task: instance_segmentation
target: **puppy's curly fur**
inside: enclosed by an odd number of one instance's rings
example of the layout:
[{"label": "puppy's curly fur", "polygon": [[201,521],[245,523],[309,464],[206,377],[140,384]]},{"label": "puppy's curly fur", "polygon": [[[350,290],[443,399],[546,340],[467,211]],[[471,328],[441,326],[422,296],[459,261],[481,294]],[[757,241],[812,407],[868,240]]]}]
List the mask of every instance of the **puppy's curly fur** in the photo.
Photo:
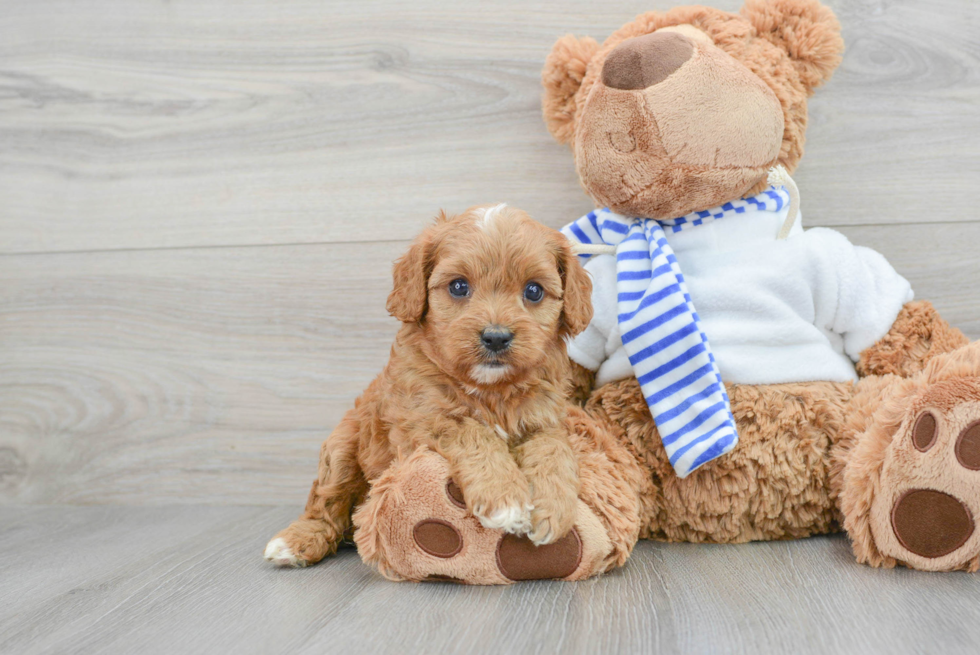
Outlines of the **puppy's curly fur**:
[{"label": "puppy's curly fur", "polygon": [[[393,461],[406,459],[422,445],[437,451],[449,461],[453,478],[462,490],[468,509],[487,527],[527,535],[537,544],[551,543],[570,530],[579,486],[577,463],[569,445],[565,426],[570,382],[565,339],[585,329],[592,317],[590,281],[563,235],[534,221],[520,210],[498,205],[474,207],[451,219],[441,213],[394,265],[394,289],[387,300],[387,310],[402,322],[386,366],[322,445],[318,474],[302,516],[270,541],[265,557],[279,565],[306,566],[334,552],[350,524],[351,510],[365,499],[371,481],[378,478]],[[487,327],[512,335],[508,346],[497,353],[481,339]],[[532,283],[544,291],[540,300],[536,289],[527,290]]]}]

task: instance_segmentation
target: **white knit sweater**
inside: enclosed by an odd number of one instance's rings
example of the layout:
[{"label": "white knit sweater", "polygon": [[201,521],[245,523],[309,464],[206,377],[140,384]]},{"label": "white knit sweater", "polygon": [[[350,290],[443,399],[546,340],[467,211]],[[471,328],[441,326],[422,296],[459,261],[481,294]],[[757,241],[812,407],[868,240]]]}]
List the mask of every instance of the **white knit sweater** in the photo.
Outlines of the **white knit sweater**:
[{"label": "white knit sweater", "polygon": [[[889,331],[903,305],[914,297],[910,286],[877,251],[852,245],[841,233],[823,227],[803,231],[799,217],[788,239],[776,240],[789,208],[778,211],[749,211],[677,233],[667,232],[667,240],[675,253],[724,381],[731,383],[760,384],[812,381],[847,381],[857,379],[854,365],[861,353]],[[616,262],[613,255],[599,255],[584,264],[593,279],[594,318],[589,327],[569,344],[569,356],[578,363],[597,372],[598,385],[634,375],[621,341],[617,317]]]}]

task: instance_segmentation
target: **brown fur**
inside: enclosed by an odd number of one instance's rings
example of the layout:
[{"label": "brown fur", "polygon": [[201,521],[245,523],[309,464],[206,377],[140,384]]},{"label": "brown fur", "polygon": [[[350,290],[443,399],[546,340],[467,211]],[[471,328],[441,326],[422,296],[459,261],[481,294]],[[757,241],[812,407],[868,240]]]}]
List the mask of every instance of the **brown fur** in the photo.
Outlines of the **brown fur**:
[{"label": "brown fur", "polygon": [[[551,543],[572,527],[579,489],[578,470],[565,427],[569,370],[564,338],[583,330],[591,319],[591,283],[562,235],[535,222],[518,210],[500,206],[472,208],[452,219],[441,214],[394,266],[395,285],[386,306],[402,323],[386,366],[323,444],[318,474],[302,517],[277,535],[304,563],[312,563],[333,552],[350,522],[351,509],[362,502],[369,487],[395,460],[407,458],[421,447],[444,455],[473,515],[489,521],[501,510],[530,511],[528,533],[536,543]],[[479,334],[490,325],[504,326],[514,333],[512,345],[498,356],[483,348]],[[450,281],[465,278],[472,292],[463,299],[449,294]],[[523,298],[526,283],[536,281],[546,294],[536,303]]]},{"label": "brown fur", "polygon": [[863,352],[857,366],[858,373],[862,376],[891,374],[908,377],[922,370],[927,362],[938,355],[951,352],[970,343],[960,330],[952,327],[942,319],[930,302],[918,301],[908,304],[901,310],[889,334],[872,347]]},{"label": "brown fur", "polygon": [[554,137],[561,143],[568,143],[574,135],[574,123],[576,106],[575,96],[581,85],[589,63],[600,46],[594,39],[587,37],[580,39],[567,34],[556,42],[546,60],[542,75],[544,90],[543,101],[544,113],[548,127]]},{"label": "brown fur", "polygon": [[739,446],[730,453],[707,464],[683,479],[677,477],[662,445],[637,381],[632,378],[607,385],[597,390],[585,408],[629,448],[643,470],[649,472],[641,484],[640,537],[671,541],[710,542],[741,542],[764,539],[797,538],[833,530],[837,516],[829,491],[829,452],[845,419],[845,406],[852,393],[850,384],[829,383],[765,385],[761,386],[735,385],[728,389],[739,434]]},{"label": "brown fur", "polygon": [[573,361],[570,361],[571,376],[570,374],[571,385],[570,400],[581,407],[585,404],[595,387],[596,373],[584,367]]},{"label": "brown fur", "polygon": [[606,556],[602,566],[590,574],[600,573],[615,567],[622,566],[628,558],[639,535],[640,519],[639,491],[646,473],[625,446],[598,420],[579,408],[571,408],[568,412],[568,423],[572,447],[578,460],[581,473],[581,486],[580,497],[591,510],[599,517],[610,538],[612,548]]}]

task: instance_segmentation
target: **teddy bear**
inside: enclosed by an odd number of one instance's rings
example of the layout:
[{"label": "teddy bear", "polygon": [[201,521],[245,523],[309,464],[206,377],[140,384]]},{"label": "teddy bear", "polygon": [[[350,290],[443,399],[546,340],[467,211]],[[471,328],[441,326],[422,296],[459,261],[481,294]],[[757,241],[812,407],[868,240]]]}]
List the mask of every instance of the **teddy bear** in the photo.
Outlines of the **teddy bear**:
[{"label": "teddy bear", "polygon": [[[564,228],[593,279],[593,322],[567,346],[576,382],[567,420],[582,482],[574,529],[553,543],[536,547],[525,537],[485,528],[469,513],[441,455],[424,449],[414,453],[377,478],[352,518],[360,557],[391,579],[494,584],[541,578],[580,580],[625,564],[637,539],[726,543],[796,538],[845,531],[857,561],[876,567],[905,566],[929,571],[978,570],[980,541],[974,518],[980,511],[980,344],[971,343],[927,302],[914,299],[910,285],[880,255],[824,228],[803,230],[793,173],[802,158],[809,96],[834,73],[844,49],[837,18],[817,0],[748,0],[738,14],[696,6],[642,14],[600,44],[591,38],[564,37],[555,44],[543,68],[543,117],[552,136],[571,147],[580,182],[598,209]],[[306,510],[316,512],[316,487]]]}]

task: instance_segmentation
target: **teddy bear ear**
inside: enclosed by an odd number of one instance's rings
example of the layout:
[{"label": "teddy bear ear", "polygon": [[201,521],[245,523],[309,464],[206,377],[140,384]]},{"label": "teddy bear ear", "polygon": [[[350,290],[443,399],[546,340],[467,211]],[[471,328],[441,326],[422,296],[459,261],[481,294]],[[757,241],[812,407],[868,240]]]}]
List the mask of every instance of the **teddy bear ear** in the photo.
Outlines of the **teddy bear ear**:
[{"label": "teddy bear ear", "polygon": [[815,88],[828,80],[840,63],[844,47],[840,24],[832,10],[816,0],[747,0],[740,13],[753,24],[759,36],[768,40],[788,53],[799,73],[801,80],[809,90]]},{"label": "teddy bear ear", "polygon": [[575,94],[579,89],[585,76],[588,64],[599,48],[599,44],[590,37],[578,38],[572,35],[566,35],[556,42],[546,60],[542,73],[542,79],[544,88],[543,103],[543,114],[549,131],[559,143],[568,143],[574,135]]}]

